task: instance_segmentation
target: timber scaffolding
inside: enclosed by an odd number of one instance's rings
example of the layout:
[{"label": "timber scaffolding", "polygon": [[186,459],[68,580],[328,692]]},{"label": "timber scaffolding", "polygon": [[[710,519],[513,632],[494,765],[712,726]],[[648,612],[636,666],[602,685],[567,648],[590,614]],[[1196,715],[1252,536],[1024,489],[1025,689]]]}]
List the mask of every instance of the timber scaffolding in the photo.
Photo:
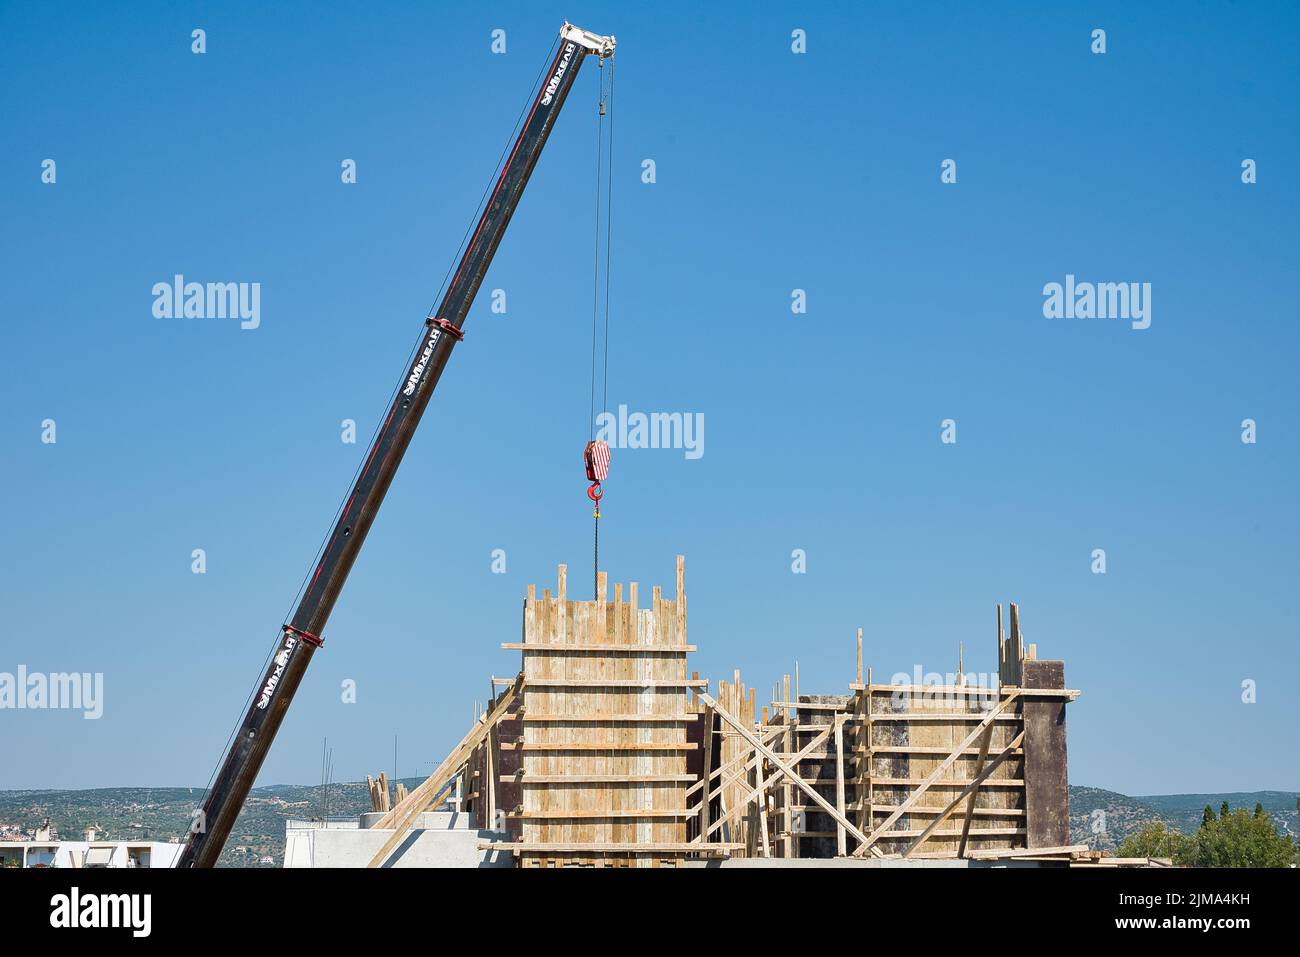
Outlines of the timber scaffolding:
[{"label": "timber scaffolding", "polygon": [[717,858],[849,858],[1086,860],[1087,846],[1069,844],[1065,706],[1080,693],[1065,688],[1063,661],[1037,660],[1035,645],[1024,645],[1017,605],[1009,605],[1010,634],[1004,637],[1001,605],[997,615],[998,686],[968,684],[961,670],[949,684],[875,684],[862,659],[862,631],[857,635],[857,672],[847,695],[801,695],[786,675],[762,708],[737,671],[711,695],[708,681],[688,671],[683,557],[677,556],[674,598],[653,587],[649,608],[639,608],[638,584],[615,584],[611,601],[605,572],[598,573],[594,602],[568,599],[566,566],[560,565],[556,593],[528,586],[521,641],[501,645],[522,655],[522,669],[514,679],[493,678],[491,699],[476,715],[470,731],[426,782],[398,801],[375,826],[395,831],[369,866],[382,866],[426,808],[453,787],[452,806],[507,838],[479,845],[483,851],[511,853],[519,866],[670,866]]}]

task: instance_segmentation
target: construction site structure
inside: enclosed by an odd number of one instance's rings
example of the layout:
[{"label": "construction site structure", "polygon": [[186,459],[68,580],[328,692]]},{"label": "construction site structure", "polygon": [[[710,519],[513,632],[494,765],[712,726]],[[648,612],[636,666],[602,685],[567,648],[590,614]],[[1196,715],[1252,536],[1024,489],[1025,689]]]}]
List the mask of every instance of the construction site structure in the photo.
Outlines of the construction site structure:
[{"label": "construction site structure", "polygon": [[397,865],[431,806],[469,816],[461,825],[477,831],[482,860],[500,864],[506,855],[518,866],[671,866],[837,859],[869,865],[948,862],[955,866],[1082,863],[1096,856],[1069,840],[1066,705],[1080,694],[1065,685],[1063,661],[1040,660],[1021,632],[1018,605],[1008,606],[1009,632],[997,607],[997,682],[977,683],[961,672],[939,682],[875,683],[863,662],[862,631],[858,631],[856,670],[844,695],[805,694],[785,674],[764,706],[737,671],[713,687],[688,665],[684,560],[678,556],[673,596],[654,586],[644,608],[637,583],[609,588],[605,573],[598,573],[594,601],[573,601],[567,595],[567,568],[560,565],[556,589],[526,590],[521,640],[501,646],[522,656],[514,678],[492,678],[492,698],[476,714],[470,731],[425,782],[388,807],[386,785],[371,817],[372,867]]}]

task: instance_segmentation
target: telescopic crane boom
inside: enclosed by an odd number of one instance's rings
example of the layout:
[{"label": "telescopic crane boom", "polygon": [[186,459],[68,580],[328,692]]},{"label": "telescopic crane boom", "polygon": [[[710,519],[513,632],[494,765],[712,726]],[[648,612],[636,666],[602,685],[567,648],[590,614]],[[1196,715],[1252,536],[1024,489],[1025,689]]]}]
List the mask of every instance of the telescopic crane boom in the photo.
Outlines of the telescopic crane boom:
[{"label": "telescopic crane boom", "polygon": [[284,625],[274,653],[178,859],[178,867],[213,867],[251,788],[313,654],[322,645],[321,635],[339,594],[456,343],[464,337],[461,330],[480,285],[584,59],[593,54],[603,59],[614,53],[615,38],[596,35],[567,23],[561,28],[558,49],[437,311],[426,320],[412,366],[408,369],[290,622]]}]

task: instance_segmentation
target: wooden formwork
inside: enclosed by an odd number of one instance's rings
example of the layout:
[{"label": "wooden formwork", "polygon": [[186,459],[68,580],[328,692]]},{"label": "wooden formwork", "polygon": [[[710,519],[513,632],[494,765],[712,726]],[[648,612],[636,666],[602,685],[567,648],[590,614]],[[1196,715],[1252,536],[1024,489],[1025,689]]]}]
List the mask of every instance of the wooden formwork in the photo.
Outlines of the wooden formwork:
[{"label": "wooden formwork", "polygon": [[654,586],[648,608],[639,607],[638,583],[631,583],[625,600],[621,583],[609,601],[605,573],[598,573],[595,601],[573,601],[568,598],[566,567],[560,566],[556,594],[529,585],[522,642],[502,646],[522,653],[521,806],[512,812],[521,822],[521,838],[509,846],[522,866],[577,865],[653,866],[676,863],[683,855],[701,850],[687,843],[687,788],[696,778],[688,768],[688,753],[701,746],[688,738],[688,726],[697,718],[690,691],[705,682],[687,676],[686,607],[683,558],[677,557],[676,594],[669,600]]},{"label": "wooden formwork", "polygon": [[[863,673],[861,630],[858,636],[858,672],[847,696],[790,694],[789,675],[757,724],[752,704],[720,684],[721,708],[751,725],[749,763],[737,758],[730,743],[733,764],[752,771],[746,782],[754,816],[742,816],[734,786],[717,788],[732,798],[725,811],[740,822],[744,854],[780,857],[885,856],[982,858],[1078,850],[1069,846],[1064,706],[1078,694],[1065,689],[1062,662],[1037,661],[1034,646],[1025,647],[1019,628],[1018,609],[1012,605],[1010,638],[1003,638],[1000,606],[998,613],[998,681],[990,686],[970,685],[960,672],[946,684],[875,684]],[[758,755],[760,742],[771,750]]]},{"label": "wooden formwork", "polygon": [[569,601],[565,566],[560,566],[556,593],[528,586],[522,641],[502,646],[522,653],[522,670],[515,679],[494,679],[493,696],[469,733],[430,778],[389,812],[380,826],[398,828],[371,865],[380,864],[421,810],[459,774],[463,808],[474,812],[481,827],[508,827],[509,838],[482,846],[512,852],[522,866],[659,866],[717,854],[764,857],[1065,857],[1087,849],[1069,845],[1064,708],[1079,693],[1065,689],[1063,663],[1037,660],[1035,647],[1023,644],[1016,605],[1010,609],[1011,635],[1005,639],[998,607],[998,678],[990,687],[968,682],[962,671],[940,684],[876,684],[862,662],[862,635],[859,629],[857,673],[845,696],[805,695],[785,677],[761,712],[738,670],[712,694],[696,673],[688,678],[683,560],[678,557],[675,597],[653,589],[649,608],[639,608],[637,584],[608,598],[605,573],[598,574],[595,601]]}]

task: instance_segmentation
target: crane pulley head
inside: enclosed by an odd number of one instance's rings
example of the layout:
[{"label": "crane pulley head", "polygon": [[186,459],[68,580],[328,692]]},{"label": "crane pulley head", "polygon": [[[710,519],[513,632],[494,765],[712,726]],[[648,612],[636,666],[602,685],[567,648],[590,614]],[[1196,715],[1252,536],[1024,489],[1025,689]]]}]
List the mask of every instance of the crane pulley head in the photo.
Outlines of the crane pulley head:
[{"label": "crane pulley head", "polygon": [[575,26],[565,21],[560,32],[561,39],[574,42],[586,48],[588,52],[597,54],[602,60],[613,55],[615,50],[616,40],[615,36],[602,36]]}]

